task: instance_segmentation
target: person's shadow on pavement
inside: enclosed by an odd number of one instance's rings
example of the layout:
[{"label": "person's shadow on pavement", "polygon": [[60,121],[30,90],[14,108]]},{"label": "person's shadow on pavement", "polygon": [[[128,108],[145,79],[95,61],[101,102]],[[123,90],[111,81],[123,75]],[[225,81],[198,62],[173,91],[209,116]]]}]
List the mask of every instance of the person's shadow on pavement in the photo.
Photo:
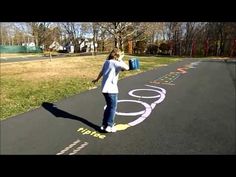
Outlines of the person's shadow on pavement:
[{"label": "person's shadow on pavement", "polygon": [[73,115],[56,107],[53,103],[45,102],[43,102],[42,105],[43,109],[44,108],[53,114],[54,116],[63,118],[67,118],[77,120],[89,126],[95,130],[100,132],[101,131],[99,126],[96,125],[83,118]]}]

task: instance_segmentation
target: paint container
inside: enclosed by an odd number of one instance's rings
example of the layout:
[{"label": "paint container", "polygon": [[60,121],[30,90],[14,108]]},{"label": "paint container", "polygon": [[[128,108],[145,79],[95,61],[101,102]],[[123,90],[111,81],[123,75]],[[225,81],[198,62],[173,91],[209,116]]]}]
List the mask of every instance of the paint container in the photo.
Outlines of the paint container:
[{"label": "paint container", "polygon": [[136,63],[137,69],[140,69],[140,66],[139,59],[136,59]]},{"label": "paint container", "polygon": [[133,58],[129,60],[129,66],[130,70],[136,70],[140,68],[139,59],[135,58]]}]

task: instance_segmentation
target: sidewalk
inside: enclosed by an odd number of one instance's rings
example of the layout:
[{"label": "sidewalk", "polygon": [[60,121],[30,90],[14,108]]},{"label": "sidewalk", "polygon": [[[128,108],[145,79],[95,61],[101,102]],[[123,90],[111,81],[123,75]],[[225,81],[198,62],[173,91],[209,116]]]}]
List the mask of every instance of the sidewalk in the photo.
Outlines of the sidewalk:
[{"label": "sidewalk", "polygon": [[32,54],[15,53],[12,54],[8,53],[10,54],[6,53],[1,53],[0,55],[0,59],[5,59],[5,60],[13,58],[21,58],[36,57],[43,56],[43,53],[35,54],[30,53]]}]

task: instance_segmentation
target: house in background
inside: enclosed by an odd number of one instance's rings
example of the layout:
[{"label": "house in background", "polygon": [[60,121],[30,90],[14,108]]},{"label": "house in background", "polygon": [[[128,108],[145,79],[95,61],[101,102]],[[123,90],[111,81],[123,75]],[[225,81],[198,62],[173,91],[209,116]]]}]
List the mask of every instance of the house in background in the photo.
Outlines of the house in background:
[{"label": "house in background", "polygon": [[95,43],[95,50],[94,48],[94,44],[93,39],[87,38],[78,38],[77,45],[74,45],[72,41],[70,41],[66,43],[63,45],[59,44],[59,42],[55,41],[49,46],[49,49],[60,52],[61,53],[66,53],[83,52],[93,52],[97,50],[98,45],[99,44]]},{"label": "house in background", "polygon": [[88,38],[84,39],[83,38],[83,41],[79,40],[81,41],[80,47],[80,51],[83,52],[92,52],[96,51],[96,49],[98,45],[99,44],[95,43],[95,50],[94,47],[94,43],[92,39]]}]

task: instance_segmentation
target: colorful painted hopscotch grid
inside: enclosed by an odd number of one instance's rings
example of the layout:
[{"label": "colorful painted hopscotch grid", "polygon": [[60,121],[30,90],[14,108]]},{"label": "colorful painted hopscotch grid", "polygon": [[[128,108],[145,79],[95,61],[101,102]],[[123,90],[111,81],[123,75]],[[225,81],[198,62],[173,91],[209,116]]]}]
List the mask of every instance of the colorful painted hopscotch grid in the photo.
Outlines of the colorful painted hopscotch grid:
[{"label": "colorful painted hopscotch grid", "polygon": [[178,72],[172,72],[170,73],[169,73],[151,82],[151,83],[160,84],[174,85],[176,85],[172,83],[175,81],[179,76],[180,78],[180,73]]}]

